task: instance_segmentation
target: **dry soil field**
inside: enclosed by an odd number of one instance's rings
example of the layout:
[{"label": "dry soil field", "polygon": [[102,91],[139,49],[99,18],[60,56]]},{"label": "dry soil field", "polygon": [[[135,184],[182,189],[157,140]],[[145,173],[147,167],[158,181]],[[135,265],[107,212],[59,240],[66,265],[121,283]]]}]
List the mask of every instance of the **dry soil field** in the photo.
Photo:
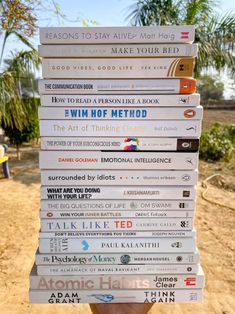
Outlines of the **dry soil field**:
[{"label": "dry soil field", "polygon": [[[30,305],[28,301],[29,273],[34,261],[34,256],[37,246],[39,223],[38,215],[39,209],[39,199],[40,177],[38,166],[38,148],[24,147],[22,156],[22,160],[18,161],[12,156],[10,164],[13,176],[12,180],[0,179],[0,229],[1,233],[0,242],[0,314],[7,314],[82,314],[91,314],[89,305]],[[198,202],[196,216],[196,227],[198,234],[197,242],[201,255],[201,263],[205,272],[206,284],[203,303],[191,305],[167,304],[155,304],[148,313],[155,314],[235,314],[235,275],[234,268],[235,246],[235,209],[214,205],[202,199],[201,195],[202,189],[201,180],[211,173],[220,172],[226,174],[226,182],[234,182],[234,164],[224,167],[223,163],[212,165],[202,162],[200,166],[202,176],[198,186]],[[232,187],[229,191],[225,183],[226,189],[218,188],[221,182],[216,182],[217,186],[211,184],[206,197],[229,206],[235,206],[235,194]]]}]

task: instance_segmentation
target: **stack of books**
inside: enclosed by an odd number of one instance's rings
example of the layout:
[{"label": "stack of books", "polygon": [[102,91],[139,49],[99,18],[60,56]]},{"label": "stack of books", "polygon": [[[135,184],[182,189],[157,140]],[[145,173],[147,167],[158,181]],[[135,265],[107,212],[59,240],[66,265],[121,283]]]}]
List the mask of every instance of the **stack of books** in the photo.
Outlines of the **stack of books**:
[{"label": "stack of books", "polygon": [[204,276],[199,264],[199,256],[196,246],[196,237],[193,224],[197,178],[199,140],[201,129],[202,110],[199,94],[195,93],[195,81],[192,76],[197,47],[194,43],[194,26],[164,26],[152,27],[41,28],[40,33],[41,44],[38,51],[42,59],[43,78],[39,83],[42,104],[39,110],[41,141],[40,163],[41,173],[41,226],[36,263],[32,270],[30,278],[30,302],[35,303],[109,303],[196,302],[201,301]]}]

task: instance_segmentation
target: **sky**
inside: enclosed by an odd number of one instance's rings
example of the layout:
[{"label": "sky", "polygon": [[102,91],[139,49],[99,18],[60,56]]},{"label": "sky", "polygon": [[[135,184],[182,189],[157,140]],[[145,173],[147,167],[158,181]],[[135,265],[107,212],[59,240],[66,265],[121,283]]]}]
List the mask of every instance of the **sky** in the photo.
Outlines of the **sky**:
[{"label": "sky", "polygon": [[[61,11],[69,18],[63,21],[63,23],[54,16],[47,10],[39,14],[39,26],[82,26],[82,20],[95,21],[100,26],[124,26],[129,24],[126,18],[130,11],[130,6],[136,3],[136,0],[55,0],[60,5]],[[7,43],[5,51],[5,57],[9,56],[11,50],[16,50],[25,49],[25,46],[12,37]],[[218,2],[218,13],[224,13],[233,10],[235,11],[235,2],[230,0],[222,0]],[[31,41],[36,47],[38,44],[38,36],[35,36]],[[229,97],[229,89],[226,85],[226,96]],[[227,78],[224,74],[223,79],[227,86]],[[0,37],[0,47],[2,42]]]}]

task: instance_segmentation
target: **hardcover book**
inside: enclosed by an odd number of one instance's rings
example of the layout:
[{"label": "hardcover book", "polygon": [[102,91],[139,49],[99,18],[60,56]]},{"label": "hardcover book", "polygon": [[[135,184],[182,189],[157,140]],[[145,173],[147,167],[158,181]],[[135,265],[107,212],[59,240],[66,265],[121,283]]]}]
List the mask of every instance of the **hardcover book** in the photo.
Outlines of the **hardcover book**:
[{"label": "hardcover book", "polygon": [[176,275],[170,274],[135,275],[97,275],[91,276],[87,275],[83,276],[75,275],[77,276],[65,276],[67,275],[59,276],[55,275],[43,276],[37,275],[36,270],[36,265],[34,265],[30,275],[30,285],[31,289],[35,289],[47,292],[58,289],[65,291],[68,290],[78,290],[79,292],[83,290],[112,290],[114,289],[119,291],[133,289],[132,292],[137,293],[141,289],[157,289],[161,290],[167,289],[171,290],[180,289],[190,290],[203,288],[204,282],[204,275],[202,269],[199,267],[199,271],[196,275],[180,274]]}]

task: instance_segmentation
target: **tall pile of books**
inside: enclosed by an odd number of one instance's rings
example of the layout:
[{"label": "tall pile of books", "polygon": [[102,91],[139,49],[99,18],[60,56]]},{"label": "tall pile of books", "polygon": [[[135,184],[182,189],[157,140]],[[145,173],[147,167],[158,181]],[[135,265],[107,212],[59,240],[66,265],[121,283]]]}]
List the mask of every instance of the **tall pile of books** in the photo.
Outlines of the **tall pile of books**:
[{"label": "tall pile of books", "polygon": [[195,30],[193,26],[166,26],[162,27],[149,27],[41,28],[40,33],[41,44],[38,51],[42,59],[43,78],[39,83],[41,106],[39,110],[41,141],[40,163],[41,173],[41,227],[36,262],[30,277],[30,302],[35,303],[102,303],[197,302],[201,300],[204,276],[199,264],[199,255],[196,248],[196,237],[193,223],[197,178],[199,137],[201,130],[202,109],[199,96],[195,91],[195,81],[192,77],[197,45],[193,44]]}]

